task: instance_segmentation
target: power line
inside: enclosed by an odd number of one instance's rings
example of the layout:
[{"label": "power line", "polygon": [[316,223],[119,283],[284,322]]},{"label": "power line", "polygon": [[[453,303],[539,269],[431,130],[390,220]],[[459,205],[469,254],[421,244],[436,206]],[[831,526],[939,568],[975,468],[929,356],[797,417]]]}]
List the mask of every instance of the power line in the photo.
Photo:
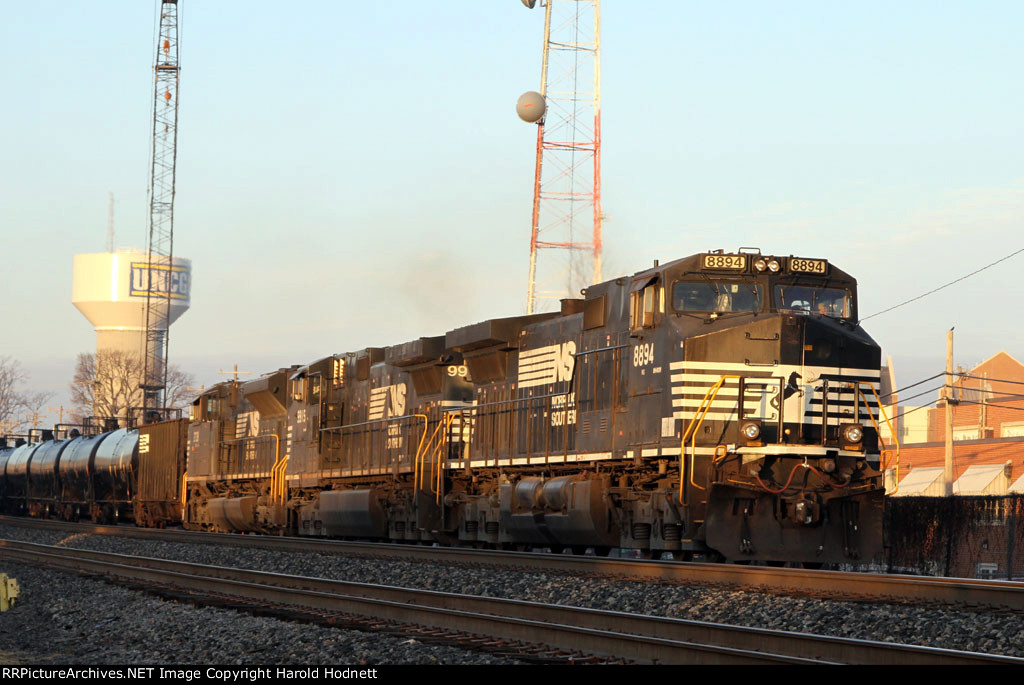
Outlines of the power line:
[{"label": "power line", "polygon": [[1024,411],[1024,407],[1020,407],[988,402],[978,402],[966,400],[960,400],[959,404],[967,404],[982,405],[987,407],[991,407],[1014,410],[1017,411]]},{"label": "power line", "polygon": [[[924,395],[926,395],[936,391],[944,387],[944,385],[940,385],[910,397],[901,399],[899,404],[902,404],[908,401]],[[932,402],[937,401],[936,399]]]},{"label": "power line", "polygon": [[922,409],[928,408],[940,400],[938,398],[923,405],[910,409],[899,414],[893,416],[890,420],[895,420],[906,415]]},{"label": "power line", "polygon": [[[992,382],[996,382],[1009,384],[1024,385],[1024,382],[1004,379],[974,376],[962,373],[956,373],[952,375],[956,375],[962,378],[981,380]],[[972,390],[980,390],[980,388],[968,388]]]},{"label": "power line", "polygon": [[905,301],[881,311],[861,318],[861,322],[888,312],[925,297],[966,279],[988,269],[1021,253],[1024,252],[1024,247],[1014,252],[977,270],[948,283],[909,300]]},{"label": "power line", "polygon": [[992,390],[980,388],[966,388],[962,386],[947,386],[951,389],[958,391],[962,394],[971,393],[994,395],[999,398],[1024,398],[1024,394],[999,392]]},{"label": "power line", "polygon": [[888,397],[895,394],[899,393],[922,384],[939,377],[945,375],[945,372],[941,372],[937,374],[913,384],[891,391],[891,392],[881,396],[882,397]]}]

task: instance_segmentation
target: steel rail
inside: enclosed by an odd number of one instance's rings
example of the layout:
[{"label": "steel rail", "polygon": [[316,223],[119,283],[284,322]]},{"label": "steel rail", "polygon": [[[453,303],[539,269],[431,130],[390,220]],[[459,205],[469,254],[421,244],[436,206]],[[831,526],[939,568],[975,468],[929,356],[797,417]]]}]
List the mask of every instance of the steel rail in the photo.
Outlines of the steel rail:
[{"label": "steel rail", "polygon": [[464,563],[658,581],[722,585],[776,592],[809,594],[837,599],[849,598],[899,602],[935,602],[977,608],[991,608],[1024,611],[1024,583],[1018,581],[990,580],[783,568],[725,564],[609,558],[401,544],[354,542],[308,538],[213,533],[167,529],[149,529],[64,522],[0,516],[0,523],[37,528],[64,529],[88,534],[121,536],[193,544],[212,544],[220,546],[253,547],[275,551],[353,555],[446,563]]},{"label": "steel rail", "polygon": [[[0,553],[4,558],[78,572],[104,575],[135,582],[153,583],[186,591],[230,597],[243,602],[268,603],[297,610],[370,616],[378,620],[461,632],[644,663],[753,664],[793,663],[821,663],[813,660],[676,640],[668,638],[574,625],[556,607],[522,602],[526,616],[506,616],[478,612],[478,605],[503,608],[516,603],[506,599],[493,603],[481,598],[403,588],[366,585],[287,576],[101,553],[0,540]],[[329,592],[311,588],[329,588]]]},{"label": "steel rail", "polygon": [[168,585],[194,592],[215,593],[260,603],[270,602],[297,610],[362,615],[388,621],[492,637],[642,663],[754,664],[787,663],[976,665],[983,664],[1024,665],[1024,659],[941,649],[728,625],[532,602],[285,575],[0,540],[0,557],[81,572],[110,575],[135,581]]}]

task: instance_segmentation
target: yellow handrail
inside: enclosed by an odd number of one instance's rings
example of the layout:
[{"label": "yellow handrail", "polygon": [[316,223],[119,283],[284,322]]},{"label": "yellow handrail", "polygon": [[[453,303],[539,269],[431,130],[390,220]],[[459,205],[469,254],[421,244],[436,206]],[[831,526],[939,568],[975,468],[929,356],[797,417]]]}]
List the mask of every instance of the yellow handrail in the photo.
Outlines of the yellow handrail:
[{"label": "yellow handrail", "polygon": [[443,457],[442,450],[448,443],[450,439],[450,432],[455,416],[455,412],[445,412],[443,421],[444,425],[444,430],[442,435],[439,439],[431,461],[437,465],[437,474],[434,493],[435,492],[437,496],[436,501],[440,505],[441,494],[443,482]]},{"label": "yellow handrail", "polygon": [[[425,427],[423,435],[419,444],[414,462],[414,489],[418,491],[426,481],[424,463],[428,455],[432,455],[435,451],[434,445],[434,441],[442,427],[445,423],[449,414],[445,413],[442,418],[437,424],[433,432],[428,439],[426,437],[428,424],[426,415],[417,415],[423,417],[425,421]],[[431,473],[431,481],[434,478],[433,467]]]},{"label": "yellow handrail", "polygon": [[272,485],[271,489],[272,501],[282,504],[286,501],[287,489],[287,483],[285,474],[288,461],[288,457],[284,457],[274,468],[276,475],[276,483],[274,482],[275,474],[272,472]]},{"label": "yellow handrail", "polygon": [[[898,492],[898,477],[900,446],[897,433],[893,427],[885,411],[879,396],[873,385],[866,381],[851,381],[846,384],[855,390],[859,398],[863,399],[879,440],[882,444],[879,457],[880,461],[879,465],[883,470],[883,479],[886,468],[885,454],[893,454],[893,450],[885,446],[879,425],[870,409],[867,399],[859,386],[867,384],[878,403],[879,410],[887,425],[895,448],[894,482],[896,487],[891,494]],[[859,421],[859,411],[857,417]]]},{"label": "yellow handrail", "polygon": [[277,502],[279,498],[282,504],[285,496],[284,477],[284,467],[287,462],[287,457],[282,461],[280,455],[280,437],[276,434],[264,434],[266,435],[254,436],[254,439],[269,437],[275,438],[275,461],[271,469],[271,502]]},{"label": "yellow handrail", "polygon": [[[697,431],[703,423],[710,408],[719,391],[726,381],[732,379],[738,380],[742,377],[736,375],[722,375],[720,380],[708,389],[687,429],[681,439],[679,500],[681,504],[686,504],[684,496],[685,490],[686,444],[687,439],[691,438],[695,458]],[[693,479],[693,470],[691,465],[690,481],[691,485],[702,490],[706,489],[696,483]]]},{"label": "yellow handrail", "polygon": [[427,431],[429,423],[429,420],[427,416],[423,414],[415,414],[413,418],[421,418],[424,423],[420,441],[417,447],[417,451],[414,457],[414,489],[418,489],[419,484],[420,464],[420,458],[424,448],[424,443],[427,438]]},{"label": "yellow handrail", "polygon": [[[425,446],[422,439],[417,450],[413,481],[414,489],[419,490],[423,483],[430,482],[430,490],[432,494],[436,495],[438,504],[440,503],[441,483],[444,471],[440,462],[441,450],[444,446],[455,419],[455,412],[445,412],[441,417],[430,436]],[[426,477],[426,469],[424,464],[427,459],[430,459],[430,481]],[[423,431],[424,438],[428,432]]]},{"label": "yellow handrail", "polygon": [[182,476],[182,492],[181,496],[182,512],[182,521],[184,524],[187,507],[187,469]]}]

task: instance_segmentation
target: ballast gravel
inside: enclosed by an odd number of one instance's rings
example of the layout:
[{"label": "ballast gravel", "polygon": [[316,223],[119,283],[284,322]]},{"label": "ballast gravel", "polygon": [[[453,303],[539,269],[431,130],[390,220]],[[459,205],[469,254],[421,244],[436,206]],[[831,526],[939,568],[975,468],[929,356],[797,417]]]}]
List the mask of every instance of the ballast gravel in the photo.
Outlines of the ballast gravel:
[{"label": "ballast gravel", "polygon": [[13,608],[0,619],[0,663],[26,665],[229,665],[292,664],[299,665],[324,664],[367,665],[408,664],[510,664],[516,661],[383,633],[336,629],[262,617],[236,611],[166,601],[150,595],[69,574],[0,562],[4,571],[17,579],[23,593]]},{"label": "ballast gravel", "polygon": [[[100,551],[237,567],[280,573],[623,611],[695,620],[1024,657],[1024,617],[1020,613],[797,597],[696,585],[602,579],[489,567],[373,559],[315,553],[301,554],[77,534],[33,530],[0,524],[0,537]],[[436,645],[408,644],[408,639],[277,621],[219,609],[200,609],[64,574],[21,567],[15,570],[27,598],[0,622],[0,653],[12,649],[30,654],[28,664],[45,658],[82,663],[375,663],[512,663],[514,659]],[[12,573],[11,565],[0,562],[0,572]],[[27,638],[34,631],[45,639]],[[33,606],[32,595],[44,598]]]}]

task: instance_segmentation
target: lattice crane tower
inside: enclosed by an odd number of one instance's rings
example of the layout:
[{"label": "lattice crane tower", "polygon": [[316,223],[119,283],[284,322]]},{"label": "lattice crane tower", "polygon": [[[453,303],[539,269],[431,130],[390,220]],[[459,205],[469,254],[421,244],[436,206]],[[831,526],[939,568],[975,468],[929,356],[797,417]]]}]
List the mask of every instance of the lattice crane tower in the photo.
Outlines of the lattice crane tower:
[{"label": "lattice crane tower", "polygon": [[175,189],[179,76],[179,0],[159,0],[160,22],[154,66],[155,74],[152,162],[150,186],[150,211],[145,321],[146,330],[144,380],[143,385],[144,421],[148,422],[162,414],[167,374],[168,336],[176,270],[173,258],[173,210]]},{"label": "lattice crane tower", "polygon": [[[602,280],[602,226],[600,170],[601,124],[600,97],[600,0],[547,0],[541,2],[545,18],[541,86],[540,93],[525,93],[516,106],[521,118],[538,125],[530,255],[527,313],[533,313],[540,300],[576,296],[580,288]],[[521,0],[530,9],[537,4],[536,0]]]}]

